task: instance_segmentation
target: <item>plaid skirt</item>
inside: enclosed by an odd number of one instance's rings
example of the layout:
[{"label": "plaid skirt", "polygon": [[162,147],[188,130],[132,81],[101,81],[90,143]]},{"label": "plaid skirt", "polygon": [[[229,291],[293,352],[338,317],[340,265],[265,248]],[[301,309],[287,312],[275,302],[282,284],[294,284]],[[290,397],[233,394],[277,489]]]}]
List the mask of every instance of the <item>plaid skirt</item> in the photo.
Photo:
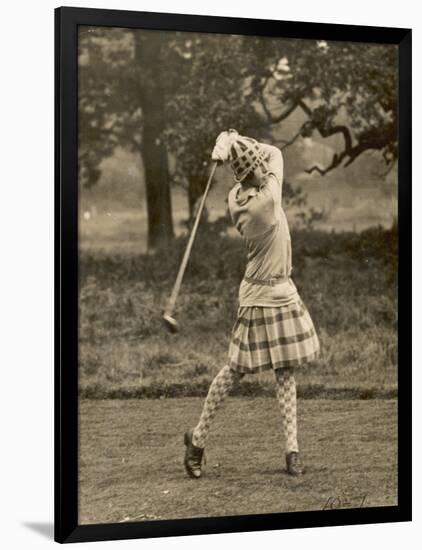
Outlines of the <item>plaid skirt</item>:
[{"label": "plaid skirt", "polygon": [[229,351],[229,364],[232,369],[244,373],[253,373],[266,370],[300,366],[313,361],[318,356],[320,345],[311,317],[304,303],[300,300],[291,305],[274,307],[239,307],[237,319],[233,328]]}]

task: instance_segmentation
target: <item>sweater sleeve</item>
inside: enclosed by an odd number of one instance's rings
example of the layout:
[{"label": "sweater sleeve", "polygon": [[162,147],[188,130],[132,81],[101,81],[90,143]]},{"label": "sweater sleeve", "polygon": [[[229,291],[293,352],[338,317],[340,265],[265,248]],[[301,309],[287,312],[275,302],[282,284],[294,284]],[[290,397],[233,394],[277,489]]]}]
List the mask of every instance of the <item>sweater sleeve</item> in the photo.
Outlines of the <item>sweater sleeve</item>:
[{"label": "sweater sleeve", "polygon": [[283,172],[284,166],[282,153],[281,153],[280,149],[272,145],[261,143],[260,142],[260,146],[269,154],[265,160],[268,166],[269,171],[275,173],[281,185],[283,181]]}]

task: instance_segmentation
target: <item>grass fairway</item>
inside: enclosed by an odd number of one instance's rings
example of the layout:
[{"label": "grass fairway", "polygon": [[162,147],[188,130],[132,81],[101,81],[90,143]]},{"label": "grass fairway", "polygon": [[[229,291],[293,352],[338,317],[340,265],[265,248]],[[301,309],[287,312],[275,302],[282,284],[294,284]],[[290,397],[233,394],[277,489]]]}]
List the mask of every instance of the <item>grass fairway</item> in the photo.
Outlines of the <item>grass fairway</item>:
[{"label": "grass fairway", "polygon": [[218,414],[207,448],[207,465],[205,475],[200,481],[187,478],[183,468],[183,431],[195,423],[202,407],[201,398],[105,400],[80,400],[79,523],[97,523],[313,510],[334,507],[384,506],[397,504],[397,409],[395,400],[300,400],[298,404],[299,441],[309,472],[302,478],[292,478],[285,473],[283,444],[277,402],[270,398],[237,398],[228,399],[224,410]]}]

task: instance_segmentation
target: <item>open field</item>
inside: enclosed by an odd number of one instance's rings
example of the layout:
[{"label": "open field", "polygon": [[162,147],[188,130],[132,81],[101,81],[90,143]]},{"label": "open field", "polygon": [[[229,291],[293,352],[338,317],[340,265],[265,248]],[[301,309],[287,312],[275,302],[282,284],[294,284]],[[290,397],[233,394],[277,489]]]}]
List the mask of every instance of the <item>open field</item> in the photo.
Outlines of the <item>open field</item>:
[{"label": "open field", "polygon": [[79,523],[122,522],[179,518],[313,510],[328,508],[397,505],[397,417],[396,400],[298,400],[299,442],[309,471],[301,478],[292,478],[285,473],[284,454],[278,408],[275,398],[231,398],[217,416],[207,449],[207,464],[205,476],[199,480],[188,479],[183,468],[183,431],[195,423],[202,407],[202,399],[194,398],[177,399],[107,400],[82,400],[80,404]]},{"label": "open field", "polygon": [[[201,227],[184,280],[176,314],[182,329],[178,335],[170,335],[164,329],[161,316],[178,268],[185,244],[184,238],[176,239],[171,249],[149,254],[136,253],[116,245],[106,252],[82,252],[80,258],[80,390],[83,397],[128,397],[193,396],[203,395],[211,379],[225,363],[231,329],[236,315],[238,286],[244,272],[245,254],[240,240],[223,235],[216,224],[205,224]],[[294,263],[293,279],[314,320],[322,345],[322,354],[317,362],[297,375],[300,396],[394,397],[397,386],[396,283],[397,231],[373,228],[362,233],[326,233],[318,231],[296,231],[292,234]],[[247,379],[242,391],[250,395],[272,395],[272,373],[264,373]]]}]

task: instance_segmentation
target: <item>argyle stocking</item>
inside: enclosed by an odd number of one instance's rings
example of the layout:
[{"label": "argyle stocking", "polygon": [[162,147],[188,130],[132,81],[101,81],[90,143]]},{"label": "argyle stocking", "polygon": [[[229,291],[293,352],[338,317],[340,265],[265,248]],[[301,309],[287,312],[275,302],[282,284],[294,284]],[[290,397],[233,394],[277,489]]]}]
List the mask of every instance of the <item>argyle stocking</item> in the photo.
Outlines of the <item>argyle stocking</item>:
[{"label": "argyle stocking", "polygon": [[281,412],[284,432],[286,443],[286,454],[294,451],[298,452],[299,450],[297,439],[297,424],[296,401],[296,385],[293,372],[293,368],[280,368],[275,371],[275,374],[277,382],[277,397]]},{"label": "argyle stocking", "polygon": [[220,370],[220,371],[214,379],[209,389],[198,424],[194,429],[192,441],[196,447],[204,448],[205,446],[212,422],[216,413],[221,407],[233,387],[243,376],[243,374],[236,372],[227,365]]}]

